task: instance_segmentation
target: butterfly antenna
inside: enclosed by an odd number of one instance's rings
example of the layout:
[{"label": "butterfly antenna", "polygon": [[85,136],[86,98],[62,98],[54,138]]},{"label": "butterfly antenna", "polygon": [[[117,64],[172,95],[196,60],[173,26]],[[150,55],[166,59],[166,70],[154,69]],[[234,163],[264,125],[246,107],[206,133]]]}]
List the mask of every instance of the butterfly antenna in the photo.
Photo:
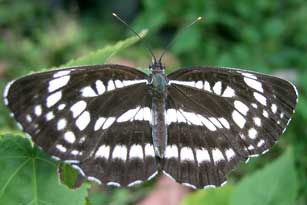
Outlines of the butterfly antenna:
[{"label": "butterfly antenna", "polygon": [[202,20],[202,17],[197,17],[199,18],[196,18],[193,22],[186,26],[181,29],[175,36],[171,41],[165,48],[163,52],[160,57],[158,62],[161,62],[162,59],[165,54],[174,43],[179,36],[186,31],[189,27],[193,25],[199,21]]},{"label": "butterfly antenna", "polygon": [[150,47],[142,37],[129,25],[121,18],[115,13],[112,13],[113,16],[122,23],[131,31],[140,39],[145,47],[151,55],[155,63],[156,61],[157,63],[156,58],[153,53],[151,48]]}]

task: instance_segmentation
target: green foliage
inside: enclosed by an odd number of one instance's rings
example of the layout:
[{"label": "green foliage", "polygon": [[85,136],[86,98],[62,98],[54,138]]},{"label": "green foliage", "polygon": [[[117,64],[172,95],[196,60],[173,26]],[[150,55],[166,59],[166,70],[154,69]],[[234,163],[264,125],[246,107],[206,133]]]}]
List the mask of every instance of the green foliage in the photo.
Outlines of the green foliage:
[{"label": "green foliage", "polygon": [[231,185],[227,185],[222,187],[214,189],[203,190],[195,191],[197,192],[191,194],[187,197],[185,199],[182,204],[185,205],[229,205],[230,198],[233,190],[233,188]]},{"label": "green foliage", "polygon": [[[102,64],[106,63],[109,59],[119,51],[128,47],[139,41],[139,39],[136,35],[125,40],[117,42],[116,44],[109,46],[107,46],[99,50],[86,55],[77,59],[78,60],[73,60],[64,65],[66,67],[80,65],[85,65]],[[146,36],[147,30],[144,30],[138,34],[142,37]]]},{"label": "green foliage", "polygon": [[84,205],[87,194],[87,185],[84,185],[80,188],[73,191],[60,184],[57,175],[57,164],[48,156],[36,147],[32,146],[29,140],[16,136],[8,135],[0,138],[0,165],[1,169],[0,180],[0,198],[1,204],[10,205],[22,204],[37,205],[54,204],[79,205]]},{"label": "green foliage", "polygon": [[296,177],[296,173],[294,165],[294,161],[293,152],[290,147],[280,158],[268,165],[264,168],[256,172],[252,175],[245,178],[236,186],[233,192],[233,196],[231,202],[232,205],[238,205],[242,204],[247,205],[288,205],[295,204],[296,199],[298,191],[298,182]]},{"label": "green foliage", "polygon": [[257,171],[251,175],[246,177],[234,187],[230,185],[215,189],[205,190],[201,190],[194,193],[187,197],[183,203],[185,205],[257,205],[290,205],[295,204],[298,191],[298,183],[294,165],[294,160],[293,151],[290,147],[281,157],[270,164],[266,165],[263,169]]},{"label": "green foliage", "polygon": [[70,188],[76,188],[76,183],[78,179],[79,174],[77,170],[73,169],[69,164],[63,163],[64,164],[60,164],[60,166],[58,168],[58,172],[60,176],[61,182],[66,185]]}]

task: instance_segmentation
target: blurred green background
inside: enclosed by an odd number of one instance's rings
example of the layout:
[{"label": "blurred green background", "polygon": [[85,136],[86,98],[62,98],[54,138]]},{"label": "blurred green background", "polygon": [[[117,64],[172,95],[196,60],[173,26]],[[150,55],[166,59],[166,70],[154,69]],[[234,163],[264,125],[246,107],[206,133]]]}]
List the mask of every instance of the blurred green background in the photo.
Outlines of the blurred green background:
[{"label": "blurred green background", "polygon": [[[193,21],[196,17],[201,16],[205,19],[192,27],[179,37],[175,44],[166,55],[164,61],[169,72],[182,67],[198,65],[222,66],[243,68],[279,76],[292,81],[298,88],[300,96],[295,115],[286,132],[270,152],[258,158],[253,159],[247,164],[243,164],[229,175],[230,184],[221,190],[199,191],[188,195],[183,203],[188,204],[224,204],[229,203],[230,194],[244,197],[246,190],[242,189],[245,182],[261,192],[262,179],[249,181],[248,177],[261,178],[261,171],[265,172],[265,179],[277,178],[291,172],[294,177],[288,180],[294,187],[281,182],[274,191],[280,193],[277,198],[287,197],[289,193],[293,199],[290,203],[300,205],[307,204],[307,85],[307,2],[303,0],[280,1],[276,0],[261,0],[253,1],[237,0],[233,1],[221,0],[195,0],[191,1],[181,0],[122,0],[108,1],[90,0],[86,1],[76,0],[36,0],[28,1],[0,0],[0,92],[8,81],[17,77],[31,72],[62,65],[73,59],[133,35],[110,14],[115,11],[136,30],[149,29],[146,40],[154,49],[154,53],[159,54],[163,48],[180,28]],[[92,191],[88,204],[133,204],[144,197],[154,186],[153,182],[137,188],[131,189],[115,189],[99,192]],[[142,45],[138,44],[123,50],[108,61],[146,68],[152,59]],[[0,132],[15,131],[15,122],[9,117],[8,110],[0,103]],[[282,166],[278,160],[283,160],[290,164],[281,170]],[[267,204],[287,204],[270,200]],[[263,187],[262,191],[265,196],[268,191]],[[212,200],[225,197],[225,201]],[[274,163],[275,167],[266,167]],[[292,163],[295,169],[290,171]],[[254,202],[249,204],[263,204]]]}]

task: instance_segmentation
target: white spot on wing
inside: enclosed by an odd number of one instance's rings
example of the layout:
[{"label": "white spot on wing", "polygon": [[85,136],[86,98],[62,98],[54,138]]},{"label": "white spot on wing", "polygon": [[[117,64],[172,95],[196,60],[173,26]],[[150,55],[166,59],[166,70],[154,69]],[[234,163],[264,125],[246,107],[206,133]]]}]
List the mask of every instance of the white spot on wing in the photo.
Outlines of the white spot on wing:
[{"label": "white spot on wing", "polygon": [[79,155],[80,152],[77,150],[73,150],[72,149],[71,154],[75,156],[78,155]]},{"label": "white spot on wing", "polygon": [[[249,145],[248,148],[248,150],[254,150],[255,149],[253,145]],[[251,154],[250,156],[252,156]]]},{"label": "white spot on wing", "polygon": [[225,153],[228,161],[230,161],[235,155],[235,153],[233,149],[231,148],[230,148],[226,150]]},{"label": "white spot on wing", "polygon": [[186,112],[182,110],[181,111],[185,117],[190,123],[194,125],[198,125],[201,126],[202,124],[202,123],[199,117],[195,113],[191,112]]},{"label": "white spot on wing", "polygon": [[216,130],[216,128],[213,123],[212,123],[206,118],[198,114],[197,115],[201,121],[209,130],[214,131]]},{"label": "white spot on wing", "polygon": [[116,118],[114,117],[111,117],[107,118],[107,119],[104,124],[102,128],[102,129],[106,129],[110,127],[114,122]]},{"label": "white spot on wing", "polygon": [[214,93],[218,95],[221,95],[222,88],[222,84],[221,81],[217,81],[219,82],[216,82],[213,88]]},{"label": "white spot on wing", "polygon": [[47,116],[45,116],[47,121],[49,121],[53,119],[55,117],[52,111],[49,112],[45,115]]},{"label": "white spot on wing", "polygon": [[273,113],[276,113],[277,112],[277,108],[276,104],[272,104],[271,109]]},{"label": "white spot on wing", "polygon": [[166,148],[165,153],[165,157],[168,158],[178,158],[178,147],[175,145],[168,145]]},{"label": "white spot on wing", "polygon": [[222,97],[234,97],[235,96],[235,92],[231,87],[227,86],[224,92],[223,91]]},{"label": "white spot on wing", "polygon": [[37,116],[41,116],[42,112],[42,108],[41,105],[36,105],[34,108],[34,114]]},{"label": "white spot on wing", "polygon": [[251,128],[250,130],[249,128],[248,134],[249,138],[254,139],[257,137],[257,130],[253,128]]},{"label": "white spot on wing", "polygon": [[265,106],[267,105],[267,101],[265,97],[261,94],[257,92],[254,92],[254,96],[256,100],[260,103]]},{"label": "white spot on wing", "polygon": [[67,123],[67,121],[66,120],[62,118],[62,119],[59,120],[57,124],[57,130],[62,130],[66,127]]},{"label": "white spot on wing", "polygon": [[48,96],[46,100],[46,104],[48,108],[49,108],[56,104],[62,97],[62,93],[63,92],[59,91],[57,92],[56,92]]},{"label": "white spot on wing", "polygon": [[241,73],[243,76],[251,78],[256,80],[257,78],[254,74],[248,73]]},{"label": "white spot on wing", "polygon": [[252,79],[244,77],[244,82],[250,87],[262,93],[263,93],[263,90],[262,83],[254,79]]},{"label": "white spot on wing", "polygon": [[26,115],[26,119],[28,122],[32,122],[32,117],[30,115]]},{"label": "white spot on wing", "polygon": [[261,147],[265,142],[262,138],[257,144],[258,147]]},{"label": "white spot on wing", "polygon": [[127,157],[127,148],[125,146],[121,145],[116,145],[113,150],[112,154],[112,158],[114,159],[117,158],[125,161]]},{"label": "white spot on wing", "polygon": [[261,119],[259,117],[255,117],[253,118],[255,125],[257,125],[259,128],[261,125]]},{"label": "white spot on wing", "polygon": [[107,119],[103,117],[99,117],[95,124],[94,129],[94,131],[96,131],[101,128],[101,127],[105,121]]},{"label": "white spot on wing", "polygon": [[263,110],[263,116],[267,118],[269,117],[269,115],[267,111],[265,110]]},{"label": "white spot on wing", "polygon": [[195,87],[195,81],[182,81],[174,80],[170,80],[169,83],[170,84],[174,83],[175,84],[187,86],[191,87]]},{"label": "white spot on wing", "polygon": [[96,97],[97,95],[97,93],[89,86],[82,88],[81,91],[81,95],[84,97]]},{"label": "white spot on wing", "polygon": [[212,154],[214,162],[216,162],[216,163],[222,160],[224,160],[224,158],[222,152],[218,149],[217,148],[212,150]]},{"label": "white spot on wing", "polygon": [[61,144],[57,144],[56,147],[59,151],[64,153],[65,152],[68,150],[62,145]]},{"label": "white spot on wing", "polygon": [[107,90],[110,91],[115,89],[114,81],[113,80],[109,80],[108,83]]},{"label": "white spot on wing", "polygon": [[55,79],[53,79],[50,81],[49,82],[48,91],[51,92],[52,92],[59,89],[60,88],[66,86],[70,79],[70,76],[67,75],[67,76],[60,77]]},{"label": "white spot on wing", "polygon": [[237,111],[235,109],[232,114],[232,117],[235,123],[241,128],[243,128],[246,122],[245,118]]},{"label": "white spot on wing", "polygon": [[61,104],[58,106],[58,110],[60,110],[60,111],[64,109],[66,106],[65,104]]},{"label": "white spot on wing", "polygon": [[169,125],[174,122],[177,122],[177,117],[176,110],[174,109],[168,109],[166,113],[167,113],[166,122],[167,120],[167,125]]},{"label": "white spot on wing", "polygon": [[78,101],[78,102],[71,106],[70,110],[72,111],[73,117],[74,118],[75,118],[81,114],[86,108],[87,104],[86,102],[82,100],[83,101]]},{"label": "white spot on wing", "polygon": [[223,128],[222,124],[220,123],[218,119],[214,117],[209,117],[211,118],[208,118],[210,122],[212,122],[215,126],[219,128]]},{"label": "white spot on wing", "polygon": [[190,161],[194,161],[194,157],[192,149],[189,147],[182,147],[180,151],[180,158],[182,161],[186,160]]},{"label": "white spot on wing", "polygon": [[77,118],[76,123],[75,121],[77,127],[78,127],[80,131],[84,130],[90,122],[91,118],[90,120],[90,113],[87,111],[84,112]]},{"label": "white spot on wing", "polygon": [[71,144],[75,142],[76,138],[73,132],[69,131],[67,131],[64,135],[64,137],[65,141],[66,141]]},{"label": "white spot on wing", "polygon": [[61,77],[67,75],[69,75],[71,71],[69,70],[61,70],[63,71],[59,71],[55,73],[54,73],[53,77],[56,78],[57,77]]},{"label": "white spot on wing", "polygon": [[102,95],[105,91],[106,90],[104,85],[102,81],[101,80],[97,80],[95,83],[96,87],[96,89],[99,95]]},{"label": "white spot on wing", "polygon": [[109,157],[110,151],[110,147],[105,145],[101,145],[95,154],[95,158],[104,158],[108,159]]},{"label": "white spot on wing", "polygon": [[284,117],[284,113],[282,111],[280,114],[280,118],[283,118]]},{"label": "white spot on wing", "polygon": [[255,103],[251,103],[251,104],[256,110],[258,107],[259,106]]},{"label": "white spot on wing", "polygon": [[210,156],[207,150],[203,148],[199,149],[195,149],[196,153],[196,157],[199,165],[201,162],[210,162]]},{"label": "white spot on wing", "polygon": [[195,85],[195,87],[199,89],[203,89],[203,82],[201,81],[197,81]]},{"label": "white spot on wing", "polygon": [[153,145],[149,144],[146,144],[144,150],[145,148],[145,156],[150,156],[154,157],[155,155]]},{"label": "white spot on wing", "polygon": [[247,113],[249,109],[245,104],[240,101],[236,100],[234,103],[235,108],[241,113],[244,115],[247,115]]},{"label": "white spot on wing", "polygon": [[180,110],[177,110],[176,114],[177,116],[177,120],[179,123],[182,122],[186,123],[186,119],[185,118],[182,114]]},{"label": "white spot on wing", "polygon": [[133,119],[139,110],[140,108],[140,106],[136,107],[135,109],[131,109],[122,114],[119,118],[118,116],[117,122],[125,122],[130,120]]},{"label": "white spot on wing", "polygon": [[140,108],[134,118],[134,120],[136,120],[143,121],[144,119],[144,112],[143,108]]},{"label": "white spot on wing", "polygon": [[145,83],[147,83],[147,80],[123,80],[122,82],[124,86],[128,86],[136,84]]},{"label": "white spot on wing", "polygon": [[149,107],[147,107],[143,108],[144,112],[143,110],[144,114],[144,120],[147,121],[151,121],[151,111]]},{"label": "white spot on wing", "polygon": [[222,123],[225,128],[230,129],[230,126],[228,121],[224,118],[218,118],[218,120]]},{"label": "white spot on wing", "polygon": [[137,145],[135,144],[130,147],[129,156],[130,159],[134,158],[138,158],[143,159],[143,152],[142,147],[141,145]]},{"label": "white spot on wing", "polygon": [[115,83],[116,88],[120,88],[124,87],[124,85],[120,80],[116,80],[114,81]]},{"label": "white spot on wing", "polygon": [[208,81],[205,81],[204,86],[204,90],[209,91],[207,92],[212,92],[211,89],[211,87]]}]

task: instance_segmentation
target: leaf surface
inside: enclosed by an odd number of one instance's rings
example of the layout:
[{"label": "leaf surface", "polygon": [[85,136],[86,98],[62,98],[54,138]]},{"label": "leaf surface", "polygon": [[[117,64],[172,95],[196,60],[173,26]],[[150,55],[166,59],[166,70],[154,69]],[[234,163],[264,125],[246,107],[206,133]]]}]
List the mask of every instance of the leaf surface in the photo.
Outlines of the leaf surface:
[{"label": "leaf surface", "polygon": [[294,159],[292,150],[290,147],[281,157],[265,167],[265,168],[256,172],[252,175],[245,178],[235,187],[231,201],[231,205],[290,205],[295,204],[296,197],[298,192],[298,183],[295,170],[294,163]]},{"label": "leaf surface", "polygon": [[16,136],[7,135],[0,138],[0,202],[4,205],[16,205],[20,204],[25,205],[84,205],[87,194],[87,185],[85,184],[77,190],[71,190],[59,182],[57,175],[57,168],[58,164],[36,147],[33,147],[28,139]]},{"label": "leaf surface", "polygon": [[[103,64],[107,62],[109,58],[110,58],[121,50],[126,48],[134,44],[140,40],[137,36],[134,36],[121,41],[119,41],[113,45],[106,46],[103,48],[88,54],[75,60],[71,60],[63,66],[67,67],[81,65],[86,65]],[[147,34],[147,30],[142,30],[139,35],[143,37]]]}]

